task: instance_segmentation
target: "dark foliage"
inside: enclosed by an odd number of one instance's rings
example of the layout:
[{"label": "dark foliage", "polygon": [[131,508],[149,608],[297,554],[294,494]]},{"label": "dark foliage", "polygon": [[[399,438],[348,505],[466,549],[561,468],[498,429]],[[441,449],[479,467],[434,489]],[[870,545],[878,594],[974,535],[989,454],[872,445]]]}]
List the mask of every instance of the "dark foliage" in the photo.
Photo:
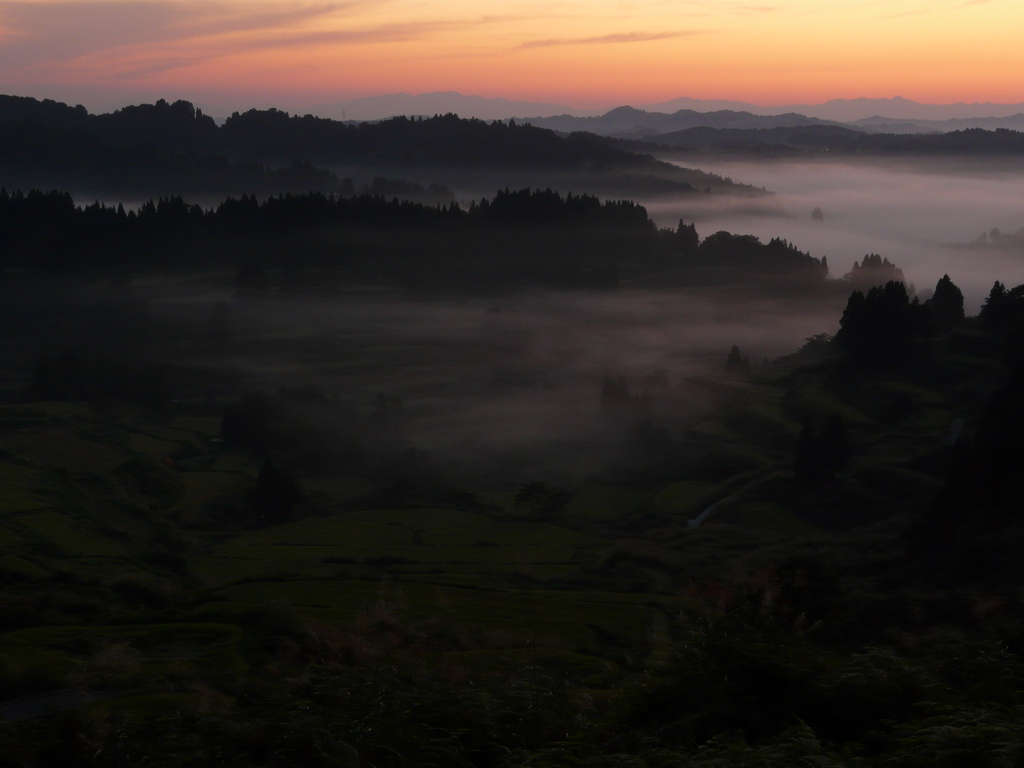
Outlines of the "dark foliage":
[{"label": "dark foliage", "polygon": [[988,552],[982,569],[997,571],[1009,565],[998,562],[1010,554],[1003,551],[998,558],[993,550],[1001,550],[998,540],[999,533],[1009,527],[1021,525],[1021,501],[1024,485],[1019,468],[1024,460],[1024,373],[1018,371],[1001,390],[995,394],[979,421],[971,439],[956,443],[950,463],[949,478],[943,491],[938,495],[916,534],[925,546],[964,548],[972,539],[979,548]]},{"label": "dark foliage", "polygon": [[1024,133],[1006,129],[987,130],[976,128],[933,134],[904,134],[869,133],[836,125],[818,125],[765,128],[732,128],[696,127],[647,137],[647,141],[669,146],[701,151],[706,153],[789,157],[800,156],[882,156],[886,157],[945,156],[1018,156],[1024,153]]},{"label": "dark foliage", "polygon": [[686,224],[680,219],[676,233],[678,249],[682,255],[687,256],[693,254],[697,249],[700,243],[700,239],[696,229],[695,223]]},{"label": "dark foliage", "polygon": [[279,522],[291,516],[295,506],[303,500],[305,495],[301,487],[294,477],[280,469],[269,460],[264,463],[259,472],[253,493],[253,505],[258,514],[270,522]]},{"label": "dark foliage", "polygon": [[705,238],[697,250],[697,257],[704,265],[736,271],[747,270],[762,276],[788,276],[810,281],[821,281],[827,276],[827,266],[817,259],[801,251],[786,240],[774,238],[764,245],[757,237],[750,235],[735,235],[721,230]]},{"label": "dark foliage", "polygon": [[[567,171],[652,169],[671,172],[672,167],[614,145],[613,141],[582,133],[565,136],[531,125],[463,119],[451,114],[426,119],[399,117],[372,123],[353,124],[306,115],[296,116],[274,109],[234,113],[221,127],[187,101],[130,106],[109,114],[91,115],[84,108],[20,97],[0,96],[0,181],[11,186],[54,186],[130,195],[276,193],[316,190],[346,192],[342,182],[322,165],[373,166],[442,166],[545,169]],[[451,201],[450,189],[397,188],[375,181],[369,193],[405,197],[433,203]],[[673,192],[694,191],[686,182],[671,182]]]},{"label": "dark foliage", "polygon": [[950,279],[948,275],[944,275],[938,282],[933,295],[925,304],[931,311],[935,322],[942,326],[948,326],[956,324],[964,319],[964,298],[962,292]]},{"label": "dark foliage", "polygon": [[561,510],[571,498],[569,493],[564,489],[550,486],[544,482],[534,481],[522,485],[516,495],[514,501],[514,509],[518,512],[534,516],[544,517],[549,516]]},{"label": "dark foliage", "polygon": [[627,253],[633,274],[660,274],[671,268],[679,281],[745,282],[784,281],[812,289],[820,286],[827,272],[820,261],[777,239],[764,246],[755,238],[716,233],[685,258],[678,258],[678,233],[657,230],[643,206],[634,203],[544,190],[502,190],[492,198],[472,202],[465,210],[455,203],[433,206],[366,195],[347,197],[315,193],[272,197],[260,202],[254,195],[227,199],[215,208],[204,209],[175,196],[145,203],[136,211],[97,203],[77,208],[69,194],[56,192],[0,193],[0,266],[31,270],[133,273],[157,267],[239,267],[237,285],[239,295],[258,296],[279,291],[335,290],[341,281],[385,281],[411,289],[472,290],[543,286],[557,288],[613,288],[619,285],[620,262]]},{"label": "dark foliage", "polygon": [[738,346],[733,345],[727,356],[725,366],[725,370],[730,373],[736,374],[749,373],[751,368],[749,357],[743,357]]},{"label": "dark foliage", "polygon": [[795,474],[798,481],[807,484],[815,482],[819,479],[819,467],[815,450],[815,438],[812,425],[809,421],[805,421],[800,432],[798,442],[795,465]]},{"label": "dark foliage", "polygon": [[865,292],[876,286],[883,286],[889,282],[905,283],[903,272],[887,259],[877,254],[867,254],[859,264],[856,260],[850,272],[845,275],[843,279],[847,281],[856,289]]},{"label": "dark foliage", "polygon": [[840,416],[833,414],[826,422],[818,436],[817,443],[818,463],[824,471],[833,473],[842,470],[852,457],[853,451],[849,435],[844,421]]},{"label": "dark foliage", "polygon": [[904,285],[900,282],[890,281],[883,286],[871,288],[866,295],[857,290],[851,295],[840,322],[840,329],[834,338],[839,346],[865,363],[889,365],[906,361],[920,346],[915,344],[928,329],[925,316],[919,304],[911,302]]},{"label": "dark foliage", "polygon": [[1017,368],[1024,364],[1024,286],[1019,286],[1009,289],[997,281],[992,288],[988,297],[979,314],[983,327],[991,332],[1000,345],[1003,356],[1012,368]]},{"label": "dark foliage", "polygon": [[426,118],[397,117],[378,122],[354,125],[308,115],[302,117],[271,109],[234,113],[220,129],[221,138],[230,153],[251,159],[266,160],[299,157],[318,163],[353,163],[379,165],[401,163],[411,165],[508,166],[578,169],[597,163],[630,166],[652,164],[654,160],[611,146],[609,142],[589,134],[577,133],[563,139],[553,131],[528,125],[467,119],[450,114]]},{"label": "dark foliage", "polygon": [[286,390],[275,397],[259,392],[245,394],[239,402],[225,411],[221,421],[220,436],[227,444],[250,451],[262,458],[270,457],[290,467],[299,467],[309,474],[360,466],[363,460],[363,445],[340,420],[334,424],[326,424],[318,420],[315,413],[306,413],[300,410],[305,403],[296,403]]},{"label": "dark foliage", "polygon": [[840,416],[834,414],[829,417],[820,431],[816,435],[810,421],[805,421],[799,436],[795,465],[795,473],[798,480],[805,484],[812,484],[842,470],[853,456],[853,449],[846,425]]},{"label": "dark foliage", "polygon": [[115,359],[104,356],[81,356],[72,349],[52,356],[44,355],[34,367],[31,382],[23,396],[26,401],[50,400],[65,401],[92,401],[110,398],[136,402],[158,411],[167,409],[169,402],[165,373],[156,366],[135,360]]}]

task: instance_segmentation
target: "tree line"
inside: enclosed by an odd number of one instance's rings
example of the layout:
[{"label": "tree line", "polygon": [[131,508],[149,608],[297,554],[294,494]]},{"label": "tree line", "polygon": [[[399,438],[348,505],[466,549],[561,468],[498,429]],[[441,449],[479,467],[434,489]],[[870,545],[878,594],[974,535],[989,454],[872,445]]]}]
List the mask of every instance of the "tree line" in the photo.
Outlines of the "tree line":
[{"label": "tree line", "polygon": [[462,207],[457,203],[430,205],[369,194],[284,194],[261,199],[251,194],[230,198],[206,208],[177,196],[151,200],[134,209],[100,203],[78,206],[68,192],[0,192],[0,266],[23,269],[80,270],[219,267],[240,263],[247,274],[262,275],[268,270],[315,270],[362,280],[369,273],[408,285],[490,286],[615,287],[626,259],[634,275],[671,270],[699,281],[755,281],[767,276],[822,283],[828,266],[785,241],[775,239],[764,245],[755,237],[718,232],[701,241],[693,225],[681,222],[678,230],[658,229],[642,204],[528,188],[502,191]]}]

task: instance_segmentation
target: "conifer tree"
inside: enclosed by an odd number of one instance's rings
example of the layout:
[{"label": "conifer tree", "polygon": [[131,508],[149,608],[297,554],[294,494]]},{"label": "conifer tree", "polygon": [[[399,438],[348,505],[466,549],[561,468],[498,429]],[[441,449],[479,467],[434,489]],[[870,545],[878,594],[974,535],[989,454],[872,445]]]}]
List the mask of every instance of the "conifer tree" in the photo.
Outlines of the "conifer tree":
[{"label": "conifer tree", "polygon": [[681,254],[686,255],[693,253],[698,248],[700,240],[694,223],[687,225],[680,219],[676,235],[678,249]]},{"label": "conifer tree", "polygon": [[840,471],[852,457],[852,448],[846,425],[840,416],[832,415],[826,422],[820,433],[816,442],[818,463],[822,470],[833,473]]},{"label": "conifer tree", "polygon": [[809,484],[817,480],[819,476],[814,435],[812,426],[809,420],[805,421],[800,433],[797,449],[795,465],[795,474],[798,482]]},{"label": "conifer tree", "polygon": [[931,307],[933,315],[936,321],[944,325],[953,324],[964,319],[964,298],[962,292],[951,280],[947,274],[938,281],[933,296],[926,303]]}]

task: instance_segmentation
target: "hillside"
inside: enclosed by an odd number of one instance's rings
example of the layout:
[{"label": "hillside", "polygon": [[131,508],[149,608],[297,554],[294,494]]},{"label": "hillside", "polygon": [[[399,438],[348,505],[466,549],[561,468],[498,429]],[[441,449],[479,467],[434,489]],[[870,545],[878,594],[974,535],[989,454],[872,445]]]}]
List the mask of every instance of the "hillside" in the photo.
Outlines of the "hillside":
[{"label": "hillside", "polygon": [[740,129],[696,128],[649,136],[644,140],[680,150],[692,150],[699,153],[717,155],[800,157],[928,157],[949,158],[1024,157],[1024,133],[1001,128],[994,130],[974,128],[939,134],[868,133],[838,126],[810,126],[792,128]]},{"label": "hillside", "polygon": [[[818,336],[795,354],[754,371],[737,350],[689,380],[650,375],[643,403],[618,390],[641,385],[636,375],[593,385],[587,418],[618,434],[624,449],[604,470],[569,488],[537,480],[504,463],[502,483],[460,480],[403,437],[403,429],[431,419],[439,373],[370,338],[361,324],[329,344],[322,328],[283,338],[252,323],[223,324],[138,305],[121,332],[147,324],[145,343],[177,381],[213,379],[224,356],[263,360],[285,384],[266,392],[180,391],[146,405],[76,384],[111,380],[116,367],[82,354],[43,357],[0,410],[0,601],[0,759],[9,764],[173,765],[184,744],[193,760],[243,766],[458,764],[512,766],[580,764],[787,766],[811,754],[820,765],[931,764],[934,757],[1022,749],[1018,698],[1024,685],[1018,624],[1021,524],[1012,511],[1014,454],[1003,450],[1023,414],[1005,343],[1020,332],[1022,288],[995,291],[980,318],[964,318],[957,288],[946,280],[927,304],[912,303],[898,282],[851,296],[836,340]],[[408,404],[357,386],[336,394],[303,385],[311,372],[338,364],[331,350],[347,348],[350,383],[388,358],[423,387]],[[452,359],[452,341],[430,346],[411,336],[424,359]],[[34,331],[6,305],[6,324],[25,345]],[[476,365],[484,348],[467,336],[457,343]],[[967,439],[951,446],[950,427],[968,423]],[[708,405],[698,412],[679,407],[699,392]],[[507,344],[484,355],[518,354]]]},{"label": "hillside", "polygon": [[565,187],[605,195],[626,194],[683,195],[710,187],[725,193],[758,194],[763,192],[701,171],[682,169],[584,133],[566,137],[534,126],[465,120],[451,114],[424,119],[395,118],[375,123],[354,124],[310,116],[293,116],[275,109],[234,114],[220,126],[186,101],[137,105],[100,116],[56,102],[6,96],[0,98],[0,186],[66,188],[81,194],[132,199],[163,195],[275,194],[280,192],[341,191],[340,175],[371,178],[382,173],[458,188],[467,173],[494,189],[512,171],[523,177],[523,184]]}]

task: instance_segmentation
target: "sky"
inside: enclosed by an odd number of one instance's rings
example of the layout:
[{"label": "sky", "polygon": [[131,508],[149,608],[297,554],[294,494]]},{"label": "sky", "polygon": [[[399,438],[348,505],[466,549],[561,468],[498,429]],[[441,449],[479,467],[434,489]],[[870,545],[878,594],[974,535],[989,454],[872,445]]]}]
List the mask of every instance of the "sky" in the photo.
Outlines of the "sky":
[{"label": "sky", "polygon": [[589,108],[651,104],[683,96],[744,101],[762,105],[817,103],[834,98],[901,96],[927,103],[975,102],[1024,103],[1024,2],[1018,0],[517,0],[349,0],[317,2],[302,0],[68,0],[0,1],[0,92],[62,99],[99,109],[155,98],[182,98],[229,107],[277,105],[287,109],[386,93],[446,91]]}]

